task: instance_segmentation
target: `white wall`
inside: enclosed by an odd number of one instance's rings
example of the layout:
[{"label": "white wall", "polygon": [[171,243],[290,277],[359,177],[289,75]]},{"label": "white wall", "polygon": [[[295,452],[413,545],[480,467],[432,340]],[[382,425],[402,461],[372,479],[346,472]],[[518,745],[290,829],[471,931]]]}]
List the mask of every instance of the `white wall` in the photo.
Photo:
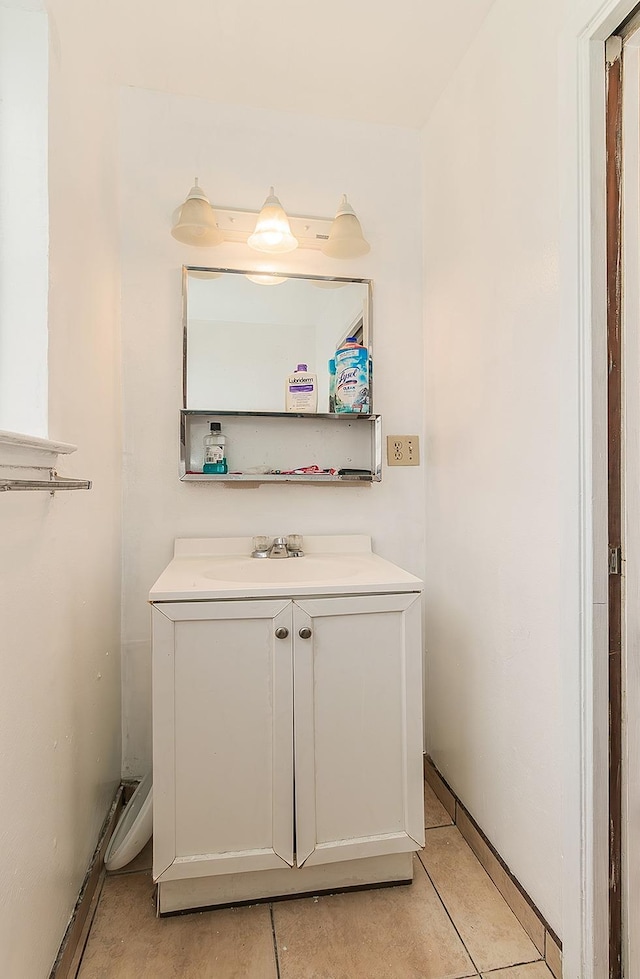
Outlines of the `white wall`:
[{"label": "white wall", "polygon": [[[181,400],[181,264],[260,269],[261,256],[238,243],[202,250],[178,244],[169,234],[171,214],[197,175],[213,203],[259,208],[271,182],[290,213],[331,215],[344,192],[348,192],[372,245],[371,255],[351,262],[336,262],[314,251],[299,251],[269,262],[268,268],[374,278],[375,409],[383,414],[386,433],[420,433],[422,426],[422,325],[419,133],[398,128],[331,121],[302,115],[224,106],[192,98],[126,89],[121,100],[121,224],[125,447],[125,532],[123,648],[124,772],[138,775],[150,765],[150,625],[146,594],[171,556],[175,536],[249,534],[362,532],[372,534],[377,552],[421,576],[424,563],[424,486],[422,469],[387,469],[382,484],[363,486],[266,485],[253,489],[178,482],[178,416]],[[405,207],[399,208],[394,188],[400,188]]]},{"label": "white wall", "polygon": [[120,775],[120,451],[115,178],[115,103],[100,83],[95,52],[78,33],[73,0],[51,2],[50,157],[49,433],[52,438],[77,443],[80,449],[60,466],[61,473],[94,480],[91,492],[2,494],[0,501],[0,603],[2,679],[0,686],[0,944],[3,975],[17,979],[47,979]]},{"label": "white wall", "polygon": [[578,432],[574,425],[578,360],[575,328],[559,317],[559,193],[557,23],[570,4],[549,0],[529,5],[497,0],[424,129],[425,334],[427,457],[427,554],[438,558],[427,562],[427,750],[554,928],[562,935],[561,900],[561,775],[564,738],[561,714],[561,664],[578,649],[578,555],[571,549],[578,508]]}]

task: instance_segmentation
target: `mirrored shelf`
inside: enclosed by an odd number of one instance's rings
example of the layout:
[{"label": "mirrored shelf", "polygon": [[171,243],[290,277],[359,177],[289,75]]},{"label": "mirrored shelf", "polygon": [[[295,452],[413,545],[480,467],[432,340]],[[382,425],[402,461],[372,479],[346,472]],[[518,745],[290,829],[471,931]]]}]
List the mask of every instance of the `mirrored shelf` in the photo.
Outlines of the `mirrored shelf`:
[{"label": "mirrored shelf", "polygon": [[[382,463],[381,415],[373,414],[347,414],[238,411],[182,409],[180,422],[181,444],[180,479],[185,482],[332,483],[362,484],[382,481]],[[225,474],[203,474],[203,442],[212,421],[220,422],[222,431],[227,440],[226,449],[229,472]],[[311,466],[335,472],[299,473],[293,471]]]}]

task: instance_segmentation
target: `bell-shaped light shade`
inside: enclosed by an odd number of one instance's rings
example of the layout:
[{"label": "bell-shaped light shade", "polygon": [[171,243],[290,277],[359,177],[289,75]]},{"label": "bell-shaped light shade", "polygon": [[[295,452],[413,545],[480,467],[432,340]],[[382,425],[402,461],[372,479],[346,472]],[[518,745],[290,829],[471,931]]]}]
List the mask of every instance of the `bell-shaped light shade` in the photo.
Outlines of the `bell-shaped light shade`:
[{"label": "bell-shaped light shade", "polygon": [[172,236],[182,243],[199,246],[214,246],[224,241],[224,235],[217,226],[215,213],[202,189],[198,185],[198,177],[185,201],[179,209],[177,219],[171,230]]},{"label": "bell-shaped light shade", "polygon": [[266,199],[257,220],[254,232],[248,239],[248,245],[258,251],[273,253],[283,253],[291,251],[298,247],[298,242],[291,232],[287,216],[280,202],[274,193],[274,188],[271,186],[269,195]]},{"label": "bell-shaped light shade", "polygon": [[370,250],[370,246],[364,237],[359,220],[347,200],[347,196],[344,194],[332,225],[328,239],[321,248],[322,253],[329,257],[341,259],[354,258],[367,254]]},{"label": "bell-shaped light shade", "polygon": [[259,285],[270,286],[280,284],[287,281],[288,277],[266,273],[245,273],[246,278],[252,282]]}]

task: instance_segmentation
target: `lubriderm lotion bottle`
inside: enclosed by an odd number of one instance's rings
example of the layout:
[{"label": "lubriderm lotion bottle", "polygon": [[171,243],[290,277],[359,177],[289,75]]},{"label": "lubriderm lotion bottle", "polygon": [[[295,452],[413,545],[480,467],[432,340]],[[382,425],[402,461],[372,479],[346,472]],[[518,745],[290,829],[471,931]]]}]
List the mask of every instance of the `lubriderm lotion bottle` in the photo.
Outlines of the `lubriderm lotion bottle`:
[{"label": "lubriderm lotion bottle", "polygon": [[285,412],[308,413],[317,413],[317,375],[309,372],[306,364],[298,364],[295,372],[288,375],[285,385]]}]

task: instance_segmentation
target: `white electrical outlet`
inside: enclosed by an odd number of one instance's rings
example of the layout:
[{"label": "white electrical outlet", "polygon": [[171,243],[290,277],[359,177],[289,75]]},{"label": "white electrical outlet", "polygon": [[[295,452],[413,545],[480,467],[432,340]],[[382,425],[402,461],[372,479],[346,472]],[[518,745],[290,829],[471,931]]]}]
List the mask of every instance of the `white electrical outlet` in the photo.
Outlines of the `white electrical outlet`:
[{"label": "white electrical outlet", "polygon": [[419,456],[419,437],[416,435],[387,435],[387,464],[390,466],[418,466],[420,461]]}]

